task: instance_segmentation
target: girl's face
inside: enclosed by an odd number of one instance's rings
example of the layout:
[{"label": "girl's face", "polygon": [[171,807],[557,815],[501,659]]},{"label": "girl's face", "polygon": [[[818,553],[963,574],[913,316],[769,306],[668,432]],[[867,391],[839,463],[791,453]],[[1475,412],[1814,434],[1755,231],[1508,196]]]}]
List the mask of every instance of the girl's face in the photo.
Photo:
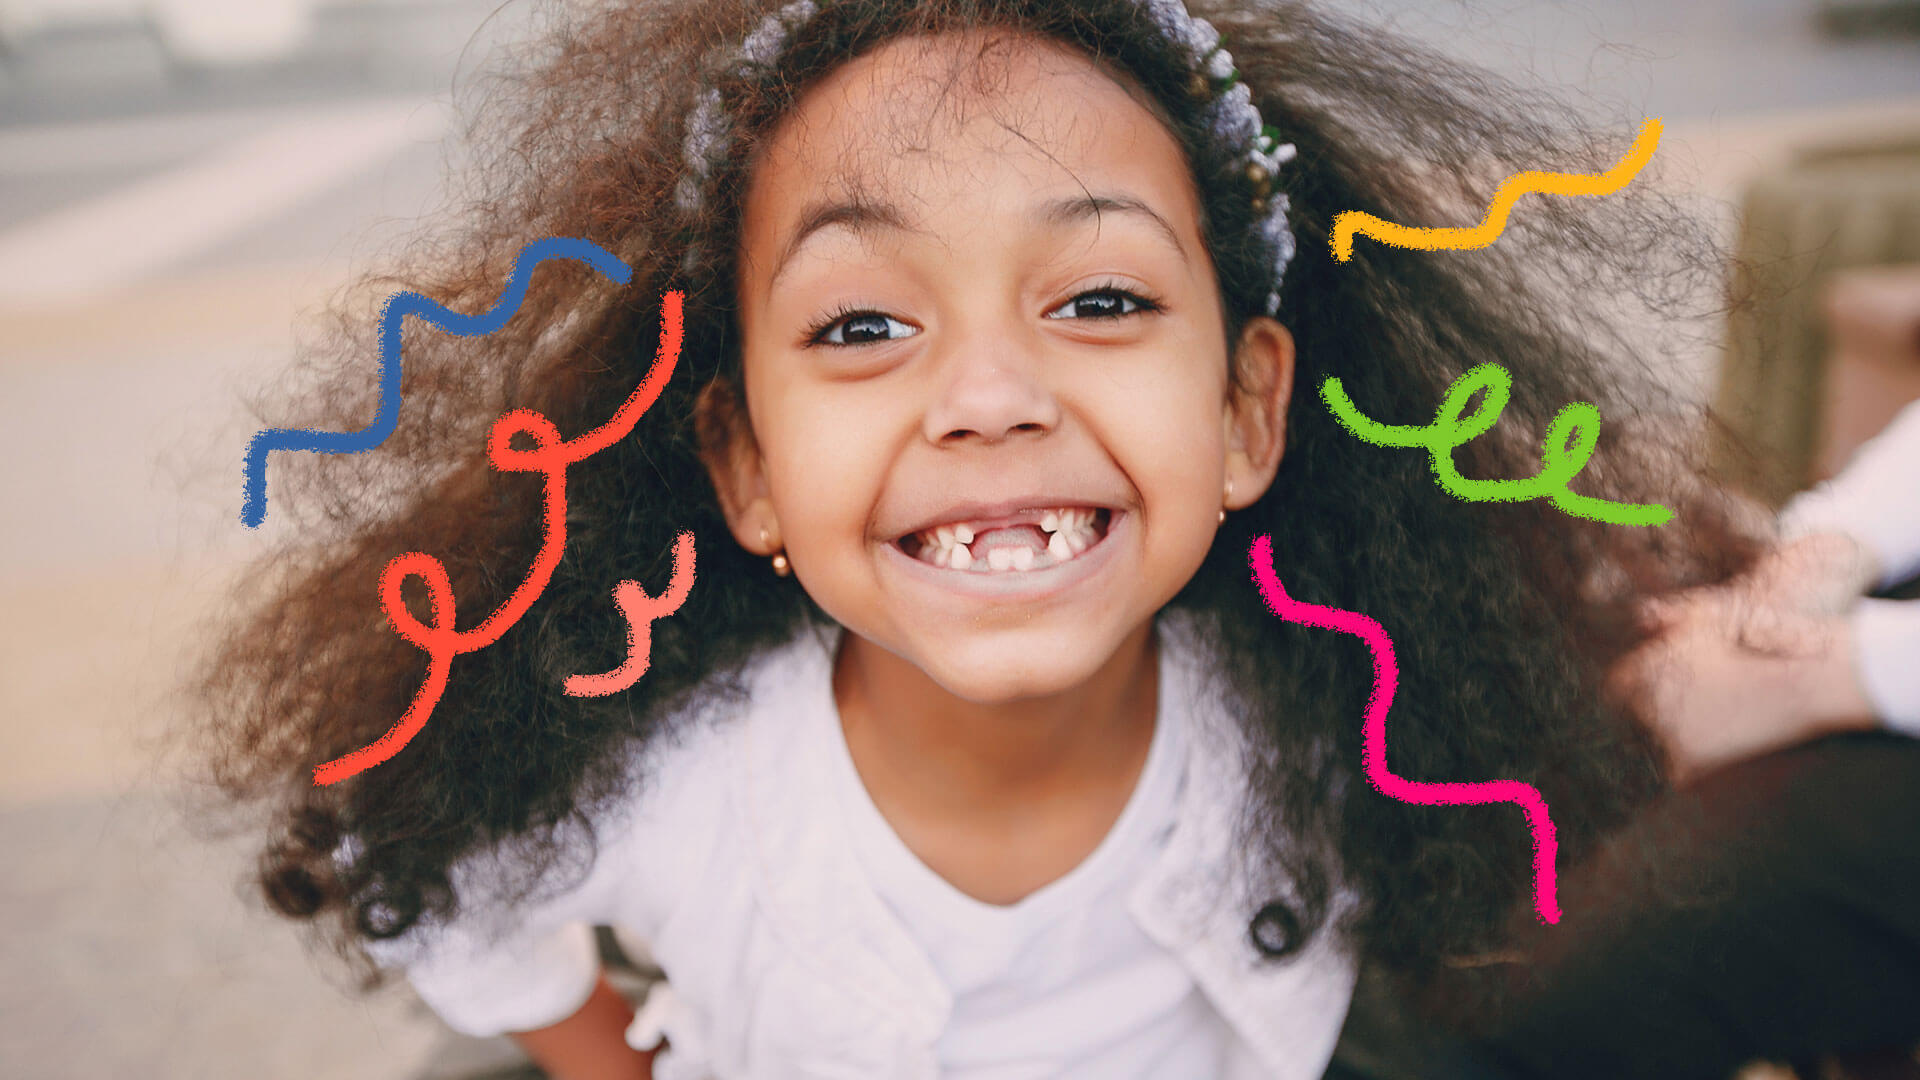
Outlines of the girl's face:
[{"label": "girl's face", "polygon": [[1179,144],[1147,107],[1084,56],[1036,38],[957,34],[901,39],[841,67],[807,93],[759,152],[745,202],[738,293],[749,431],[739,436],[730,462],[710,462],[739,542],[767,555],[784,547],[796,577],[820,606],[853,633],[911,662],[954,696],[985,704],[1059,692],[1083,684],[1193,576],[1214,539],[1219,509],[1253,502],[1276,472],[1292,369],[1292,340],[1277,322],[1256,318],[1236,345],[1263,393],[1230,399],[1226,334],[1213,268],[1200,238],[1200,206]]}]

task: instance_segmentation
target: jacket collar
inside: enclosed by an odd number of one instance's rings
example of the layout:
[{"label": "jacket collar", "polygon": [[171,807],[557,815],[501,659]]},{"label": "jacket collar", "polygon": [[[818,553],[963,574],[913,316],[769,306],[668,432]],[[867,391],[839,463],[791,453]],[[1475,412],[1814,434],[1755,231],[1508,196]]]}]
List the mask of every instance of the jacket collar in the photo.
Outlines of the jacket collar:
[{"label": "jacket collar", "polygon": [[[1331,1056],[1350,1002],[1356,976],[1355,962],[1329,929],[1317,934],[1303,950],[1282,961],[1267,960],[1254,945],[1250,933],[1251,915],[1275,895],[1250,883],[1239,828],[1246,802],[1248,769],[1241,728],[1217,671],[1210,666],[1190,621],[1163,613],[1160,626],[1170,667],[1163,670],[1174,693],[1189,696],[1172,704],[1191,717],[1187,772],[1177,823],[1155,867],[1135,888],[1128,906],[1145,933],[1182,958],[1207,997],[1262,1060],[1263,1076],[1284,1080],[1319,1080]],[[1338,890],[1333,907],[1335,917],[1354,901],[1351,892]]]}]

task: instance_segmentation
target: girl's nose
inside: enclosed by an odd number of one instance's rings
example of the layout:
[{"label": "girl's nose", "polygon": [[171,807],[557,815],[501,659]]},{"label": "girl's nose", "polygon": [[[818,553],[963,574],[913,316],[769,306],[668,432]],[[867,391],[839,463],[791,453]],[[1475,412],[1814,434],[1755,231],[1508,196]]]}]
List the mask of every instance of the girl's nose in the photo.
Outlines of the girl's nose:
[{"label": "girl's nose", "polygon": [[943,382],[925,417],[925,435],[931,443],[943,446],[974,439],[995,444],[1021,433],[1045,434],[1059,423],[1059,405],[1045,379],[1046,369],[1038,350],[1009,335],[984,335],[960,345],[943,372]]}]

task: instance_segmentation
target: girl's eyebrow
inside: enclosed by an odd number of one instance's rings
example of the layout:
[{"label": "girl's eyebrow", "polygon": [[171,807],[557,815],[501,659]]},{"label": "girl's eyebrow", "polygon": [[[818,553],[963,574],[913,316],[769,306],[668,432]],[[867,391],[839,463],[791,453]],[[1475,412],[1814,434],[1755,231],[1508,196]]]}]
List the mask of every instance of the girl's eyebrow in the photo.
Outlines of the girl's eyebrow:
[{"label": "girl's eyebrow", "polygon": [[829,227],[840,226],[858,234],[889,230],[924,233],[923,229],[914,229],[901,209],[891,203],[858,195],[834,199],[818,200],[804,207],[794,230],[775,263],[775,270],[768,283],[769,294],[785,272],[793,257],[812,235]]},{"label": "girl's eyebrow", "polygon": [[[886,201],[856,196],[819,200],[805,207],[791,236],[783,248],[767,287],[769,295],[805,242],[815,234],[831,227],[842,227],[859,234],[887,230],[924,234],[926,230],[914,227],[900,208]],[[1154,225],[1156,233],[1165,239],[1184,264],[1190,262],[1189,255],[1171,224],[1143,200],[1123,193],[1086,194],[1049,199],[1036,205],[1028,217],[1038,224],[1051,227],[1071,225],[1110,212],[1137,215]]]},{"label": "girl's eyebrow", "polygon": [[1050,226],[1075,224],[1088,218],[1098,219],[1101,213],[1108,211],[1138,215],[1151,222],[1185,264],[1190,261],[1189,256],[1176,231],[1167,220],[1144,201],[1127,194],[1115,192],[1058,198],[1039,204],[1031,216],[1037,221]]}]

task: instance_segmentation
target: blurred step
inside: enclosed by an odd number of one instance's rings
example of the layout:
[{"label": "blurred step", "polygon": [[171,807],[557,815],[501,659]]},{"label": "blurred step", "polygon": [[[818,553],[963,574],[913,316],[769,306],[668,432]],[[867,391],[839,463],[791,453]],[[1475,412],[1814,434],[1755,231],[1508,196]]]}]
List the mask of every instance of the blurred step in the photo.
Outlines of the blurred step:
[{"label": "blurred step", "polygon": [[1849,40],[1879,40],[1920,38],[1920,0],[1828,0],[1819,7],[1817,22],[1819,29],[1830,38]]},{"label": "blurred step", "polygon": [[527,12],[515,7],[492,19],[494,5],[478,0],[299,0],[314,5],[296,20],[297,39],[277,51],[247,52],[243,40],[220,44],[203,28],[183,23],[171,30],[162,14],[101,15],[0,26],[0,124],[64,121],[214,108],[227,104],[278,105],[357,97],[445,93],[460,63],[473,67],[498,42],[522,31]]}]

